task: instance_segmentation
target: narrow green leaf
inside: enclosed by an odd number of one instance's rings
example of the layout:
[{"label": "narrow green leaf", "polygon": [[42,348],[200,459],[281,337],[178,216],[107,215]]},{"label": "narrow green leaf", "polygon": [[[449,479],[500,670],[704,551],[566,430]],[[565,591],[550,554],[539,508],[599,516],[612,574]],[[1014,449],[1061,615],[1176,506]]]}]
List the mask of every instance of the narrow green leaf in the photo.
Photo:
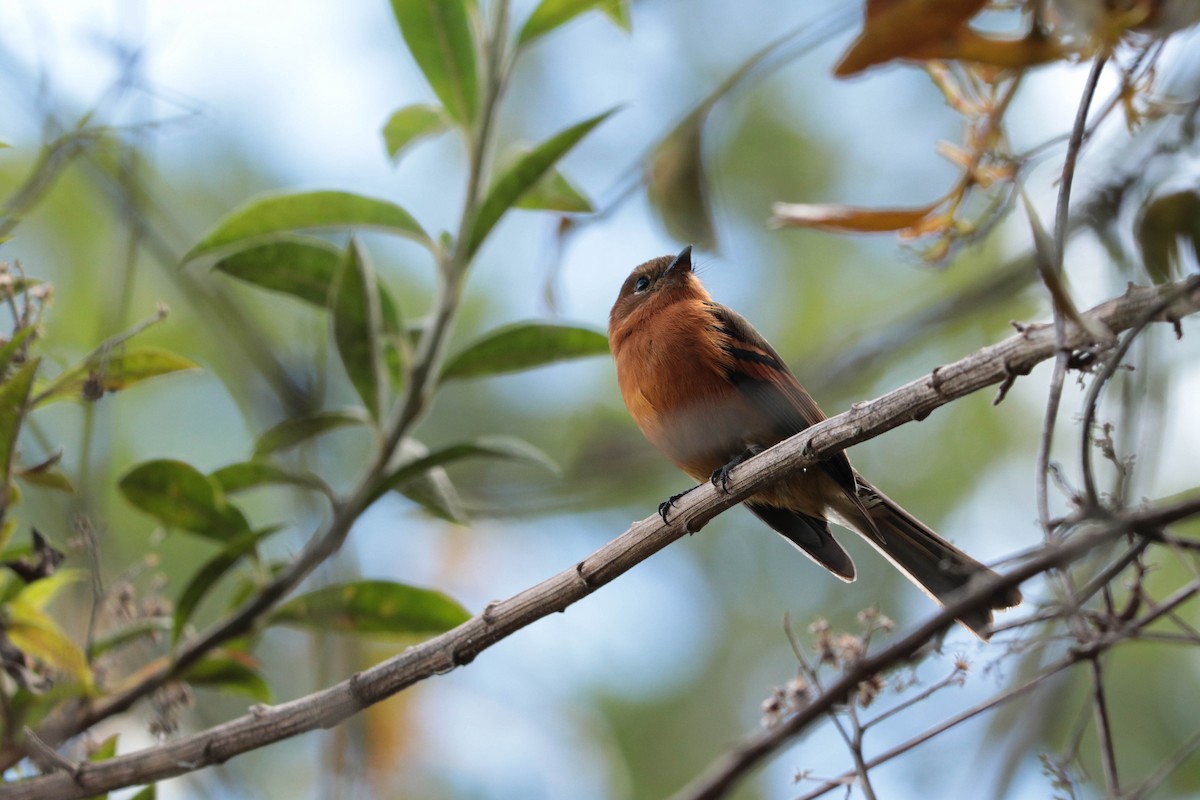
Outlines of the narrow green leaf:
[{"label": "narrow green leaf", "polygon": [[241,654],[235,654],[230,651],[219,651],[195,664],[182,675],[183,680],[192,685],[198,687],[219,689],[226,692],[236,692],[246,695],[259,702],[270,702],[271,694],[269,686],[250,658]]},{"label": "narrow green leaf", "polygon": [[559,27],[579,15],[593,9],[599,9],[627,33],[630,29],[628,0],[543,0],[527,20],[518,37],[518,45],[523,46],[529,42]]},{"label": "narrow green leaf", "polygon": [[540,180],[520,197],[514,207],[525,210],[547,210],[568,213],[590,213],[594,210],[590,200],[564,175],[558,169],[552,169]]},{"label": "narrow green leaf", "polygon": [[[218,261],[212,268],[258,287],[288,294],[323,309],[328,308],[331,287],[344,256],[344,250],[320,239],[301,236],[284,235],[280,240],[239,251]],[[404,336],[399,308],[377,277],[376,282],[383,327],[389,338],[388,363],[397,387],[402,374],[406,347],[394,346],[393,339],[398,340]]]},{"label": "narrow green leaf", "polygon": [[184,462],[169,460],[153,460],[137,465],[119,480],[119,489],[128,502],[155,517],[164,525],[195,533],[220,541],[228,541],[249,531],[249,524],[239,509],[226,501],[216,482]]},{"label": "narrow green leaf", "polygon": [[261,458],[275,452],[295,446],[315,437],[330,431],[349,426],[361,426],[369,424],[371,418],[359,409],[321,411],[309,416],[289,419],[283,421],[263,433],[256,442],[253,458]]},{"label": "narrow green leaf", "polygon": [[140,791],[128,800],[156,800],[156,784],[152,784],[145,787]]},{"label": "narrow green leaf", "polygon": [[28,325],[17,330],[9,341],[0,348],[0,377],[6,374],[14,357],[30,336],[35,334],[37,325]]},{"label": "narrow green leaf", "polygon": [[345,369],[353,385],[368,409],[377,420],[381,418],[387,407],[386,389],[380,305],[374,273],[366,254],[356,241],[352,240],[343,259],[330,296],[330,305],[335,343]]},{"label": "narrow green leaf", "polygon": [[550,364],[558,361],[605,354],[609,352],[607,339],[603,334],[588,328],[547,323],[522,322],[496,329],[468,346],[448,361],[441,375],[441,381],[514,372]]},{"label": "narrow green leaf", "polygon": [[39,391],[33,403],[40,405],[66,399],[96,399],[105,392],[116,392],[148,379],[176,372],[199,369],[195,362],[164,349],[152,347],[128,347],[109,352],[106,358],[86,360],[67,369]]},{"label": "narrow green leaf", "polygon": [[38,464],[16,470],[16,476],[27,483],[44,488],[74,493],[75,490],[68,477],[57,467],[62,457],[62,451],[57,451]]},{"label": "narrow green leaf", "polygon": [[490,435],[459,443],[431,452],[425,456],[403,464],[385,479],[385,485],[388,489],[403,485],[433,468],[469,457],[487,457],[522,462],[542,467],[557,473],[559,468],[548,455],[528,442],[515,437],[500,435]]},{"label": "narrow green leaf", "polygon": [[88,757],[88,760],[92,762],[100,762],[116,756],[119,734],[113,734],[100,743],[99,743]]},{"label": "narrow green leaf", "polygon": [[280,624],[317,630],[386,636],[406,636],[441,633],[466,621],[471,616],[461,605],[440,592],[382,580],[363,580],[321,589],[296,598],[277,609],[269,618],[269,624]]},{"label": "narrow green leaf", "polygon": [[17,439],[24,416],[29,405],[29,397],[40,359],[34,359],[27,362],[7,380],[0,384],[0,498],[8,498],[9,488],[15,456]]},{"label": "narrow green leaf", "polygon": [[479,208],[471,225],[466,244],[466,253],[469,257],[477,250],[493,227],[523,194],[533,186],[572,148],[593,129],[618,109],[614,108],[568,128],[540,144],[497,177]]},{"label": "narrow green leaf", "polygon": [[143,639],[152,639],[161,634],[168,634],[172,629],[172,623],[169,619],[151,617],[135,622],[112,631],[96,638],[91,645],[90,651],[93,658],[97,657],[108,651],[117,649],[126,644]]},{"label": "narrow green leaf", "polygon": [[5,607],[5,633],[10,643],[21,651],[70,676],[89,693],[93,687],[92,677],[84,653],[61,629],[54,620],[34,605],[23,601],[19,597],[11,600]]},{"label": "narrow green leaf", "polygon": [[363,228],[376,229],[407,237],[427,246],[432,246],[428,236],[416,221],[406,210],[388,201],[347,192],[326,190],[295,193],[269,193],[252,199],[219,221],[213,229],[183,257],[183,262],[239,244],[249,243],[297,230]]},{"label": "narrow green leaf", "polygon": [[327,306],[330,287],[343,256],[343,249],[323,240],[311,237],[286,235],[278,240],[241,250],[221,259],[214,264],[213,269],[259,287],[288,294],[322,308]]},{"label": "narrow green leaf", "polygon": [[271,526],[261,530],[244,533],[231,540],[221,551],[202,566],[195,574],[182,591],[176,605],[173,619],[172,642],[177,642],[181,633],[199,604],[221,578],[245,556],[254,552],[259,542],[271,534],[280,530],[281,526]]},{"label": "narrow green leaf", "polygon": [[466,0],[392,0],[392,9],[410,52],[433,90],[454,120],[465,127],[475,120],[479,103],[479,82],[476,63],[476,49]]},{"label": "narrow green leaf", "polygon": [[76,568],[70,569],[60,569],[53,574],[29,583],[17,594],[17,598],[35,608],[42,610],[67,586],[87,580],[88,574],[85,570]]},{"label": "narrow green leaf", "polygon": [[317,476],[307,472],[293,472],[269,463],[258,461],[247,461],[228,465],[211,473],[210,477],[216,481],[226,495],[255,488],[271,485],[291,485],[323,492],[327,489],[325,483]]},{"label": "narrow green leaf", "polygon": [[[373,500],[389,490],[393,490],[419,505],[435,517],[456,524],[465,524],[469,519],[457,490],[442,467],[436,466],[420,474],[415,475],[406,482],[398,482],[394,480],[380,488]],[[430,451],[425,445],[413,439],[404,439],[398,447],[393,463],[402,465],[427,457]]]},{"label": "narrow green leaf", "polygon": [[394,112],[385,124],[382,132],[389,157],[396,163],[404,150],[422,138],[433,136],[445,131],[450,124],[441,107],[424,104],[415,104],[400,109]]}]

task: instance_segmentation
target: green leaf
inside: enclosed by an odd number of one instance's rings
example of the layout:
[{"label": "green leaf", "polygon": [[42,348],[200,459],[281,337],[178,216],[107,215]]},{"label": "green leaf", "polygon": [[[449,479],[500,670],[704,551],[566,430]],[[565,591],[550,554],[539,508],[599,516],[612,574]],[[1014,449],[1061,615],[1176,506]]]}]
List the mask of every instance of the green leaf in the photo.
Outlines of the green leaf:
[{"label": "green leaf", "polygon": [[471,616],[464,608],[441,592],[380,580],[364,580],[316,590],[286,603],[269,616],[268,624],[280,624],[317,630],[386,636],[406,636],[442,633],[466,621]]},{"label": "green leaf", "polygon": [[382,132],[389,157],[395,162],[399,160],[401,153],[419,139],[436,135],[446,130],[450,124],[441,107],[425,104],[415,104],[400,109],[394,112],[385,124]]},{"label": "green leaf", "polygon": [[476,52],[466,0],[392,0],[392,9],[410,52],[433,90],[453,120],[465,127],[474,122],[479,104],[479,82],[476,64]]},{"label": "green leaf", "polygon": [[590,200],[557,169],[552,169],[547,173],[517,201],[514,207],[525,210],[547,210],[568,213],[590,213],[594,210]]},{"label": "green leaf", "polygon": [[617,25],[627,32],[631,29],[628,4],[628,0],[543,0],[527,20],[518,37],[517,44],[522,46],[566,23],[577,16],[593,9],[599,9]]},{"label": "green leaf", "polygon": [[1141,250],[1146,271],[1155,283],[1162,283],[1172,279],[1181,272],[1184,261],[1180,257],[1180,245],[1189,246],[1200,260],[1200,192],[1193,190],[1184,190],[1156,197],[1140,210],[1135,230],[1138,245]]},{"label": "green leaf", "polygon": [[215,481],[184,462],[171,460],[153,460],[137,465],[119,480],[119,489],[128,502],[155,517],[165,526],[182,529],[220,541],[228,541],[249,531],[249,524],[239,508],[225,501],[223,493]]},{"label": "green leaf", "polygon": [[547,323],[522,322],[496,329],[468,346],[449,360],[441,375],[441,381],[515,372],[570,359],[606,354],[609,350],[607,339],[603,334],[588,328]]},{"label": "green leaf", "polygon": [[202,600],[222,577],[245,556],[256,551],[258,543],[271,534],[280,530],[281,526],[271,526],[261,530],[244,533],[231,540],[224,549],[202,566],[191,579],[181,593],[175,608],[172,631],[172,643],[177,642],[185,626]]},{"label": "green leaf", "polygon": [[59,627],[55,621],[34,605],[24,601],[19,596],[6,604],[4,631],[10,643],[21,651],[41,661],[48,666],[66,674],[90,692],[93,687],[92,676],[83,652]]},{"label": "green leaf", "polygon": [[219,221],[213,229],[183,257],[183,262],[239,244],[248,243],[296,230],[364,228],[376,229],[404,236],[427,246],[433,246],[428,236],[416,221],[406,210],[388,201],[347,192],[326,190],[295,193],[268,193],[252,199]]},{"label": "green leaf", "polygon": [[156,784],[152,784],[145,787],[140,791],[128,800],[156,800]]},{"label": "green leaf", "polygon": [[28,325],[19,329],[12,335],[11,339],[0,348],[0,376],[6,374],[13,359],[23,345],[37,329],[37,325]]},{"label": "green leaf", "polygon": [[[457,524],[466,524],[467,515],[459,494],[443,468],[436,466],[412,477],[406,484],[393,480],[381,490],[394,490],[421,506],[436,517]],[[424,444],[412,439],[404,439],[397,450],[395,463],[403,464],[410,463],[428,456],[430,451]]]},{"label": "green leaf", "polygon": [[38,369],[39,359],[34,359],[25,363],[22,367],[0,386],[0,498],[8,498],[9,488],[15,456],[17,439],[24,416],[29,404],[29,399],[34,377]]},{"label": "green leaf", "polygon": [[148,379],[176,372],[199,369],[196,363],[164,349],[152,347],[128,347],[109,352],[104,358],[90,358],[69,368],[40,390],[34,402],[35,406],[66,399],[96,399],[104,392],[116,392]]},{"label": "green leaf", "polygon": [[87,580],[88,574],[85,570],[76,568],[70,569],[60,569],[53,574],[29,583],[17,594],[17,598],[35,608],[42,610],[67,586]]},{"label": "green leaf", "polygon": [[272,464],[259,461],[247,461],[228,465],[211,473],[210,477],[216,481],[226,495],[254,488],[271,485],[291,485],[323,492],[328,488],[318,476],[305,472],[298,473],[289,471]]},{"label": "green leaf", "polygon": [[151,617],[135,622],[112,631],[96,638],[91,645],[90,651],[93,658],[132,642],[144,639],[149,640],[160,634],[168,634],[172,629],[172,621],[167,619]]},{"label": "green leaf", "polygon": [[380,306],[374,274],[367,256],[356,241],[352,240],[343,259],[330,296],[330,304],[335,342],[344,367],[353,385],[368,409],[376,419],[381,419],[387,407],[384,355],[381,339],[382,329]]},{"label": "green leaf", "polygon": [[497,177],[475,215],[466,241],[466,255],[470,256],[477,250],[493,227],[521,196],[539,181],[557,162],[565,154],[593,129],[617,110],[614,108],[568,128],[540,144]]},{"label": "green leaf", "polygon": [[387,489],[401,486],[434,468],[469,457],[487,457],[527,463],[545,468],[554,473],[559,471],[558,467],[548,455],[528,442],[515,437],[500,435],[490,435],[459,443],[431,452],[424,456],[403,464],[386,478],[384,484]]},{"label": "green leaf", "polygon": [[323,240],[310,237],[286,235],[279,240],[241,250],[216,262],[213,269],[259,287],[288,294],[322,308],[327,306],[329,290],[343,256],[343,249]]},{"label": "green leaf", "polygon": [[46,489],[50,489],[75,494],[75,489],[67,475],[55,466],[61,457],[61,451],[55,456],[40,464],[31,467],[18,469],[15,476],[27,483]]},{"label": "green leaf", "polygon": [[270,702],[271,694],[269,686],[260,673],[252,664],[254,660],[240,653],[236,654],[231,651],[220,651],[200,661],[182,675],[183,680],[195,687],[214,688],[229,692],[236,692],[246,695],[259,702]]},{"label": "green leaf", "polygon": [[284,420],[262,434],[256,442],[253,458],[261,458],[275,452],[295,446],[315,437],[330,431],[349,426],[361,426],[369,424],[370,418],[360,409],[322,411],[308,416]]},{"label": "green leaf", "polygon": [[92,762],[98,762],[106,760],[115,756],[117,752],[117,745],[120,734],[113,734],[107,738],[96,746],[92,753],[88,756],[88,760]]}]

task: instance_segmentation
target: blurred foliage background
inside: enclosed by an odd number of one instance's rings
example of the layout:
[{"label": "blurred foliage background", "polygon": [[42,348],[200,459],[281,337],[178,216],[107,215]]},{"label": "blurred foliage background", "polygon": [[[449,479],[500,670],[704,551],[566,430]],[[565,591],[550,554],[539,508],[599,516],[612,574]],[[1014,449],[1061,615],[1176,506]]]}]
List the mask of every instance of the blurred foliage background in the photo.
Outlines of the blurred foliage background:
[{"label": "blurred foliage background", "polygon": [[[36,413],[22,447],[27,464],[61,450],[74,495],[29,488],[12,512],[21,541],[35,525],[82,567],[81,526],[95,531],[103,581],[149,614],[171,601],[214,549],[210,542],[162,531],[116,493],[116,479],[147,458],[181,459],[206,472],[251,457],[256,437],[285,418],[357,402],[336,358],[326,315],[291,298],[254,289],[181,256],[220,218],[262,190],[342,189],[389,199],[409,210],[428,231],[454,230],[466,157],[452,136],[425,139],[393,165],[380,130],[396,107],[433,100],[383,0],[350,4],[233,3],[177,4],[101,0],[63,4],[13,1],[0,10],[1,187],[12,198],[48,143],[80,129],[68,163],[21,216],[0,257],[54,286],[39,352],[61,368],[168,305],[171,314],[136,337],[195,361],[201,369],[155,380],[91,404],[59,403]],[[713,239],[698,256],[699,272],[716,298],[746,315],[774,344],[829,414],[1010,334],[1009,320],[1045,320],[1049,308],[1027,262],[1029,227],[1017,214],[944,266],[932,267],[892,239],[767,228],[775,201],[917,205],[941,194],[957,173],[934,146],[960,136],[960,120],[922,70],[897,65],[839,82],[829,73],[858,21],[840,2],[633,2],[629,33],[599,13],[586,14],[527,48],[501,101],[500,136],[511,151],[618,104],[622,109],[565,158],[562,169],[603,215],[511,212],[482,249],[467,281],[450,351],[503,324],[536,318],[602,328],[622,280],[638,262],[679,249],[688,222],[658,212],[682,183],[643,192],[647,154],[719,84],[782,31],[799,31],[773,63],[712,104],[699,137],[662,146],[701,149]],[[304,736],[160,786],[161,797],[659,798],[681,787],[738,735],[759,725],[760,704],[796,671],[784,619],[802,632],[814,618],[856,632],[858,612],[876,605],[903,630],[932,611],[931,604],[861,542],[849,541],[861,578],[844,587],[738,508],[581,603],[498,644],[468,668],[421,684],[332,731]],[[598,357],[510,375],[447,383],[416,432],[431,448],[480,434],[508,433],[537,445],[561,466],[561,473],[482,459],[448,468],[471,522],[445,523],[398,494],[379,500],[357,523],[345,548],[306,583],[306,590],[367,576],[438,588],[475,612],[572,564],[689,484],[640,438],[621,405],[610,360]],[[1022,378],[1000,406],[982,393],[853,450],[855,467],[932,526],[984,561],[995,562],[1041,541],[1034,500],[1034,467],[1048,367]],[[1085,685],[1069,673],[998,717],[981,719],[878,770],[878,790],[886,797],[1049,796],[1087,700]],[[1193,140],[1166,166],[1142,154],[1174,134],[1170,118],[1128,132],[1116,117],[1098,131],[1083,160],[1077,190],[1108,236],[1080,233],[1068,253],[1068,272],[1081,307],[1119,293],[1136,272],[1132,211],[1110,200],[1128,164],[1148,164],[1123,191],[1138,198],[1197,181]],[[1128,384],[1121,442],[1139,443],[1133,496],[1161,497],[1192,487],[1200,444],[1193,399],[1200,390],[1194,322],[1181,342],[1156,329],[1144,337],[1153,371]],[[1131,647],[1113,659],[1117,749],[1131,775],[1150,769],[1194,730],[1195,653]],[[274,700],[298,697],[398,651],[405,643],[271,628],[255,651]],[[1008,119],[1016,150],[1051,143],[1024,183],[1046,219],[1085,67],[1061,63],[1030,74]],[[913,692],[952,672],[952,654],[972,663],[966,680],[873,732],[882,748],[986,697],[1044,656],[1039,650],[989,669],[1001,655],[955,630],[938,656],[912,669]],[[360,239],[407,321],[426,316],[435,283],[431,255],[412,243],[366,232]],[[797,772],[833,775],[850,765],[842,740],[828,725],[778,756],[738,797],[786,798],[805,792]],[[242,498],[254,526],[287,525],[266,547],[271,558],[293,555],[325,511],[310,494],[273,486]],[[295,462],[346,490],[369,458],[370,435],[347,429],[296,451]],[[1200,64],[1194,30],[1170,40],[1158,76],[1166,93],[1194,98]],[[191,731],[245,712],[246,696],[200,688],[180,724]],[[98,726],[93,739],[121,732],[120,752],[153,742],[145,704]],[[90,590],[80,585],[53,606],[65,629],[82,638],[90,612]],[[1190,758],[1156,797],[1193,797],[1200,785],[1200,760]],[[1098,791],[1087,731],[1072,769],[1082,797]],[[240,585],[227,579],[195,613],[197,626],[218,618]],[[1078,425],[1060,424],[1060,452],[1075,452]],[[1078,409],[1084,389],[1069,384],[1065,408]],[[535,4],[514,2],[516,20]]]}]

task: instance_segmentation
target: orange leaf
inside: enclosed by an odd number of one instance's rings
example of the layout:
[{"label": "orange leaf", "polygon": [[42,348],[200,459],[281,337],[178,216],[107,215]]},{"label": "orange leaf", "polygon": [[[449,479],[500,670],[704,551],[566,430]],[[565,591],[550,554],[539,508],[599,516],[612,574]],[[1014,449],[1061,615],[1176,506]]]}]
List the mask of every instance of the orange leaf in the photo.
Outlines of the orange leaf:
[{"label": "orange leaf", "polygon": [[912,209],[867,209],[834,204],[798,204],[776,203],[773,208],[774,216],[771,223],[781,227],[808,227],[831,231],[868,233],[904,230],[921,224],[940,204],[941,200],[928,206]]},{"label": "orange leaf", "polygon": [[868,4],[864,30],[843,56],[833,73],[838,76],[845,77],[897,58],[910,57],[918,48],[952,38],[987,4],[988,0],[875,0]]}]

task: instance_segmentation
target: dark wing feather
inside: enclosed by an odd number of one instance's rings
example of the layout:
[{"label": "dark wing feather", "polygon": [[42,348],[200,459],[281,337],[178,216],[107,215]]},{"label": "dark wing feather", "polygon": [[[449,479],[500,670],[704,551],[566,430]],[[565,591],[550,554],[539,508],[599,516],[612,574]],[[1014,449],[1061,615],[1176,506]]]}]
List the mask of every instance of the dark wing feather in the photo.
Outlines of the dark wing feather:
[{"label": "dark wing feather", "polygon": [[746,502],[745,506],[770,527],[779,533],[813,560],[846,582],[854,581],[856,575],[855,566],[850,556],[834,538],[828,522],[789,509],[752,502]]},{"label": "dark wing feather", "polygon": [[[721,304],[709,303],[715,327],[725,338],[724,348],[732,357],[732,365],[726,376],[739,391],[770,420],[779,441],[827,418],[814,400],[801,385],[769,343],[742,316]],[[857,497],[857,484],[847,456],[841,451],[821,462],[821,466],[853,497]]]}]

